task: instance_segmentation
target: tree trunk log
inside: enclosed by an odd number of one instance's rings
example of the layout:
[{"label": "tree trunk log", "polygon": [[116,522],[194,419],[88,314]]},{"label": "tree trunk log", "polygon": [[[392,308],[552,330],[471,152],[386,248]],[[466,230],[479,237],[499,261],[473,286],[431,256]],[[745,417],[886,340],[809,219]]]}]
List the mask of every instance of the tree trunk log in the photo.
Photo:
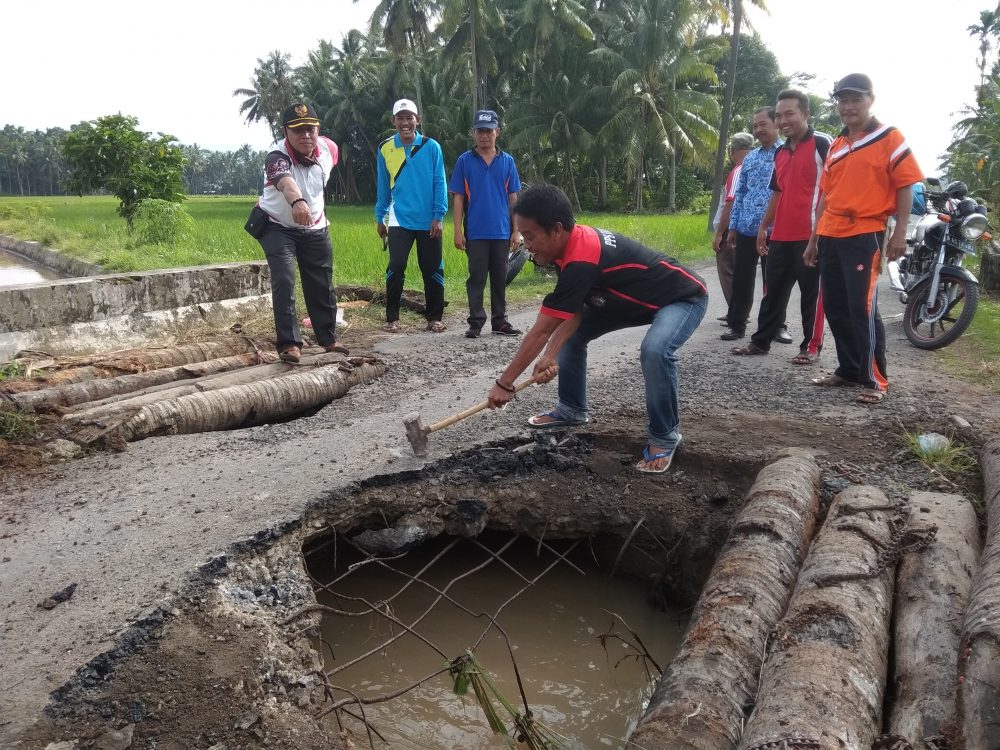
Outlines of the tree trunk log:
[{"label": "tree trunk log", "polygon": [[962,644],[959,656],[959,694],[958,709],[966,750],[1000,750],[1000,438],[994,438],[986,443],[981,452],[980,463],[984,479],[984,498],[987,516],[987,533],[980,566],[974,577],[963,628]]},{"label": "tree trunk log", "polygon": [[127,410],[135,410],[153,403],[192,394],[260,381],[270,378],[279,377],[320,366],[347,362],[351,366],[374,362],[372,358],[345,358],[341,353],[324,353],[303,358],[299,364],[276,363],[245,367],[235,371],[220,371],[194,379],[164,383],[110,402],[91,405],[85,404],[65,416],[65,420],[74,422],[97,421],[106,421]]},{"label": "tree trunk log", "polygon": [[162,368],[202,362],[213,359],[245,353],[255,348],[249,340],[206,342],[152,350],[136,349],[98,355],[63,358],[56,358],[52,366],[30,380],[4,382],[4,390],[9,393],[35,390],[88,380],[113,378],[125,374],[139,373]]},{"label": "tree trunk log", "polygon": [[957,667],[962,620],[980,550],[978,521],[972,505],[962,496],[924,492],[914,494],[910,501],[913,511],[910,520],[937,526],[937,533],[930,546],[920,554],[908,554],[901,560],[897,575],[894,624],[894,696],[888,731],[907,739],[915,750],[935,750],[924,738],[949,734],[955,731],[957,682],[953,677]]},{"label": "tree trunk log", "polygon": [[[376,290],[370,287],[351,285],[342,285],[334,288],[338,298],[342,296],[351,300],[363,300],[377,304],[385,304],[385,290]],[[401,307],[423,315],[426,311],[425,297],[422,293],[411,290],[404,290],[400,302]]]},{"label": "tree trunk log", "polygon": [[284,377],[187,396],[146,406],[106,435],[132,442],[155,434],[180,434],[227,429],[264,423],[289,416],[307,409],[325,404],[346,394],[352,386],[371,381],[385,373],[385,363],[363,365],[344,373],[332,365],[302,373],[295,372]]},{"label": "tree trunk log", "polygon": [[647,709],[627,747],[648,750],[720,750],[736,748],[749,707],[754,701],[766,640],[787,606],[792,587],[813,534],[819,501],[820,471],[811,454],[795,449],[781,453],[778,459],[761,470],[734,525],[729,540],[717,560],[696,608],[682,646],[659,682]]},{"label": "tree trunk log", "polygon": [[801,570],[788,611],[775,630],[764,666],[757,702],[738,748],[742,750],[759,750],[772,747],[811,748],[818,750],[868,750],[880,730],[889,640],[889,622],[894,572],[891,567],[878,573],[876,542],[880,549],[888,548],[892,539],[891,507],[882,491],[873,487],[854,487],[838,494]]},{"label": "tree trunk log", "polygon": [[20,409],[46,413],[81,404],[87,404],[132,393],[163,384],[200,377],[215,372],[220,372],[250,366],[257,363],[258,358],[255,352],[211,360],[207,362],[160,369],[147,372],[124,375],[107,379],[90,380],[12,395],[11,400]]}]

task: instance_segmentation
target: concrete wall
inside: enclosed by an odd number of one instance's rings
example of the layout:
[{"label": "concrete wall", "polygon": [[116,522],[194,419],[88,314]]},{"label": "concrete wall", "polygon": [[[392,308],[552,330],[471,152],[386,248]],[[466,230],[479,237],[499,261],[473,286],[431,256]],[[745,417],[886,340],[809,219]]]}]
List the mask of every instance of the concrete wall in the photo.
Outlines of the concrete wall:
[{"label": "concrete wall", "polygon": [[156,343],[171,343],[172,338],[193,324],[206,322],[224,328],[241,318],[270,310],[270,283],[266,262],[246,262],[138,273],[104,275],[42,282],[0,289],[0,362],[11,359],[21,350],[32,349],[58,355],[104,351]]},{"label": "concrete wall", "polygon": [[94,276],[104,273],[104,269],[100,266],[82,261],[65,255],[58,251],[44,246],[40,243],[32,241],[27,241],[4,235],[0,235],[0,248],[9,252],[22,256],[63,276],[71,277]]}]

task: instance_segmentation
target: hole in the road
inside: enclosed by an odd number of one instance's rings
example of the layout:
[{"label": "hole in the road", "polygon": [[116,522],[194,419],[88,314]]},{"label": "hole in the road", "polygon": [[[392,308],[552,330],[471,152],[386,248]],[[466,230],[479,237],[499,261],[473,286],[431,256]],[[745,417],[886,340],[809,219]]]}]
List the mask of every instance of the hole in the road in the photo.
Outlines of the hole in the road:
[{"label": "hole in the road", "polygon": [[716,462],[688,451],[669,476],[650,479],[632,469],[634,449],[626,440],[605,436],[595,445],[591,440],[542,438],[526,445],[463,454],[462,465],[439,475],[425,473],[404,482],[367,487],[351,499],[341,518],[308,542],[303,552],[323,611],[321,634],[314,640],[324,659],[330,726],[347,728],[363,743],[369,728],[375,745],[408,748],[452,747],[489,748],[504,746],[490,728],[502,726],[514,740],[525,731],[568,738],[560,744],[523,746],[583,748],[621,746],[641,715],[661,670],[666,668],[680,642],[690,608],[728,531],[731,516],[753,478],[754,469],[731,462]]}]

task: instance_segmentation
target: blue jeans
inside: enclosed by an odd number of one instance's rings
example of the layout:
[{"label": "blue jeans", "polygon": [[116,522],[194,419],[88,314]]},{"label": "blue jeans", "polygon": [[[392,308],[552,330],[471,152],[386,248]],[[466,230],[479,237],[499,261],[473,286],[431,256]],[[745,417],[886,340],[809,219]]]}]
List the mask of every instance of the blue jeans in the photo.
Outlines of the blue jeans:
[{"label": "blue jeans", "polygon": [[[645,382],[646,406],[649,420],[647,431],[649,443],[658,447],[670,449],[680,440],[678,387],[676,363],[676,352],[693,333],[705,315],[709,297],[703,295],[680,300],[660,309],[655,315],[641,344],[640,360]],[[558,380],[559,403],[555,410],[557,417],[572,422],[583,422],[587,417],[587,349],[589,342],[612,331],[634,325],[610,319],[589,309],[584,312],[580,327],[562,348],[558,356],[559,373]]]}]

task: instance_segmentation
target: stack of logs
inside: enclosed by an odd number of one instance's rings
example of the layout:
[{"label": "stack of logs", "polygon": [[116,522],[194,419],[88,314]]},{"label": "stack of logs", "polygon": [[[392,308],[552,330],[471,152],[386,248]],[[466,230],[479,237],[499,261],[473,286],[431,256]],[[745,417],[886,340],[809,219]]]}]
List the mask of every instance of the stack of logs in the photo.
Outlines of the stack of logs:
[{"label": "stack of logs", "polygon": [[17,361],[26,371],[24,379],[5,380],[0,388],[0,408],[55,416],[54,432],[83,446],[101,443],[117,446],[155,434],[176,434],[236,428],[284,420],[342,397],[351,387],[375,380],[385,372],[386,364],[371,357],[352,357],[318,348],[305,348],[299,364],[281,363],[273,349],[262,349],[248,338],[227,342],[209,342],[157,349],[138,349],[86,357],[43,358],[28,355]]},{"label": "stack of logs", "polygon": [[825,521],[813,539],[819,505],[820,471],[810,453],[788,449],[760,472],[699,601],[680,650],[659,681],[648,708],[626,746],[632,750],[958,750],[1000,750],[1000,439],[993,439],[982,451],[987,517],[986,543],[980,558],[980,532],[973,506],[961,496],[916,492],[907,504],[893,503],[878,488],[859,486],[842,491],[832,502]]}]

